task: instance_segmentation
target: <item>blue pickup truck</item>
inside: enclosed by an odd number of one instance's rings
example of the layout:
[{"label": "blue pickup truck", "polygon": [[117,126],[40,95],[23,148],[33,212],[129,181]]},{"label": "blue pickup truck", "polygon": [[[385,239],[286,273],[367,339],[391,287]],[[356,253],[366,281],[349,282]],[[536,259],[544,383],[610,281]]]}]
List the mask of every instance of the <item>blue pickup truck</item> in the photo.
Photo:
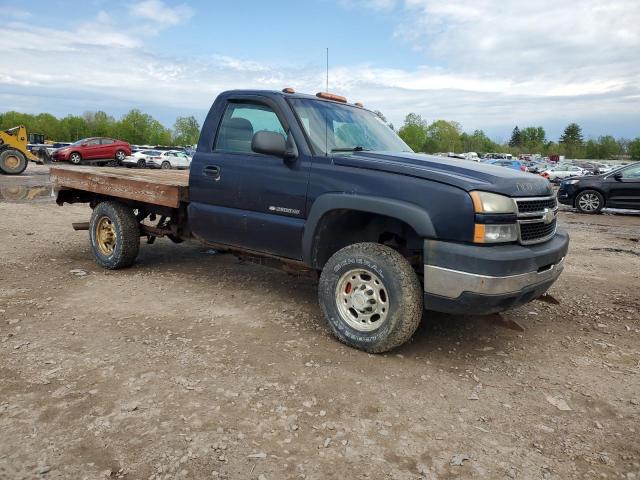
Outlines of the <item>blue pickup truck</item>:
[{"label": "blue pickup truck", "polygon": [[58,203],[88,202],[93,209],[91,220],[74,226],[88,231],[95,259],[102,267],[114,269],[129,266],[135,261],[141,237],[150,242],[163,235],[177,242],[193,238],[224,251],[269,258],[318,273],[319,304],[333,334],[345,344],[370,352],[385,352],[408,341],[418,326],[424,310],[463,314],[488,314],[518,307],[543,295],[560,275],[568,247],[568,234],[556,228],[557,202],[549,182],[541,177],[495,166],[414,153],[376,114],[339,96],[324,92],[310,96],[286,89],[282,91],[239,90],[220,93],[207,115],[188,176],[175,172],[134,172],[123,169],[53,168],[51,175],[59,189]]}]

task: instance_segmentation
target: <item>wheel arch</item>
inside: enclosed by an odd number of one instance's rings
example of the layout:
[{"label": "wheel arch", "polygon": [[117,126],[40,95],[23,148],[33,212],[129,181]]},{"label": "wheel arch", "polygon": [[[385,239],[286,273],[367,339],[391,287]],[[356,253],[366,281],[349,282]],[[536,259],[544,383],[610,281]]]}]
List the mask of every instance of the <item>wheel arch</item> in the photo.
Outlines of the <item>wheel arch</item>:
[{"label": "wheel arch", "polygon": [[314,202],[305,225],[302,243],[302,250],[304,263],[315,268],[322,268],[327,259],[327,255],[319,254],[319,247],[327,228],[331,223],[332,216],[345,213],[349,214],[353,213],[368,214],[380,216],[395,220],[410,227],[417,238],[435,238],[436,234],[430,215],[422,208],[415,204],[394,199],[341,193],[330,193],[319,196]]}]

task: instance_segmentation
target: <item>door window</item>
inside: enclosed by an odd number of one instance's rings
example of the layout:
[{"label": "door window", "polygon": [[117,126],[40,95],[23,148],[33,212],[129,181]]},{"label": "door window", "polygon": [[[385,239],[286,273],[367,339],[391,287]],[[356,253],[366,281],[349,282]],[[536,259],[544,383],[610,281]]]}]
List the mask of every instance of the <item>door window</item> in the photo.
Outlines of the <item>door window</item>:
[{"label": "door window", "polygon": [[216,141],[214,150],[219,151],[241,153],[252,153],[251,146],[252,139],[254,134],[260,131],[269,131],[279,133],[285,135],[284,129],[277,116],[273,110],[265,105],[246,103],[229,103],[223,116]]},{"label": "door window", "polygon": [[101,139],[101,141],[102,145],[106,145],[113,144],[114,142],[114,140],[106,138]]},{"label": "door window", "polygon": [[89,146],[94,146],[99,145],[100,141],[99,139],[93,139],[87,142],[88,147]]},{"label": "door window", "polygon": [[621,171],[623,178],[627,179],[631,179],[640,180],[640,164],[625,169]]}]

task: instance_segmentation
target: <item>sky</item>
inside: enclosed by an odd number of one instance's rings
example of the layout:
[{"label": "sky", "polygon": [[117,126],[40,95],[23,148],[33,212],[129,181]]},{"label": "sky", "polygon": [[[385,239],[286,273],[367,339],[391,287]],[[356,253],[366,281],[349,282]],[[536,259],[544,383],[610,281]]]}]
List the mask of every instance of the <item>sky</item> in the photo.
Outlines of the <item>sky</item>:
[{"label": "sky", "polygon": [[507,141],[514,126],[543,126],[554,141],[570,121],[580,123],[587,138],[604,134],[632,138],[640,136],[640,0],[272,0],[268,1],[142,0],[41,0],[0,2],[4,22],[0,34],[0,111],[47,112],[60,116],[101,109],[118,118],[132,108],[140,108],[171,128],[176,116],[195,115],[201,123],[218,92],[238,88],[293,89],[312,94],[325,89],[326,48],[329,48],[329,90],[382,112],[397,128],[411,111],[430,121],[441,119],[458,121],[466,131],[482,128],[493,140]]}]

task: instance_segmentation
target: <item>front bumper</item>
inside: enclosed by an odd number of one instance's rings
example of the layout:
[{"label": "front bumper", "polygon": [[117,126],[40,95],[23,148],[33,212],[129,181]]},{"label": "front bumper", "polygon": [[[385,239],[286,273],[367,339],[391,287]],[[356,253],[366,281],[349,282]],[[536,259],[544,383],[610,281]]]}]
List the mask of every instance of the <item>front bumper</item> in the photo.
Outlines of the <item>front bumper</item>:
[{"label": "front bumper", "polygon": [[560,188],[558,191],[557,196],[558,202],[567,205],[574,206],[574,202],[576,193],[576,188],[574,184],[561,184]]},{"label": "front bumper", "polygon": [[425,240],[424,291],[425,309],[460,314],[488,314],[502,311],[522,305],[542,295],[557,279],[564,267],[564,261],[568,248],[569,237],[565,232],[559,231],[552,239],[542,244],[526,246],[518,245],[482,246],[445,242],[434,240]]}]

